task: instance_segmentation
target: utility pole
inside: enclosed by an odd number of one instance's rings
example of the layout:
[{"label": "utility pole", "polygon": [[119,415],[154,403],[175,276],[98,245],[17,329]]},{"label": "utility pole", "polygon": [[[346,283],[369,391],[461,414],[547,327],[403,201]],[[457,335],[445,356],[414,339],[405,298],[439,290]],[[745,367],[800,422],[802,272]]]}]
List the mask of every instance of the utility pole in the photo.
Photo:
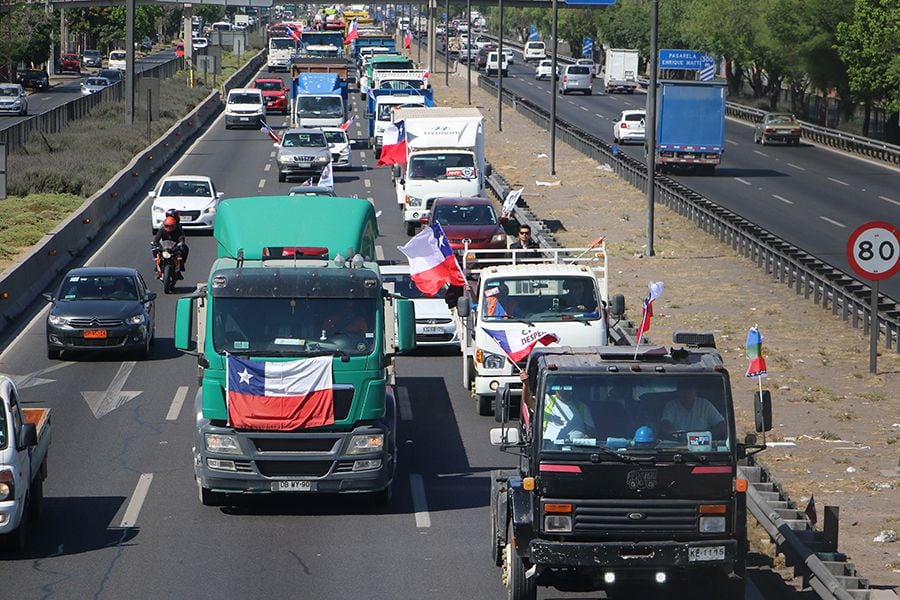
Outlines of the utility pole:
[{"label": "utility pole", "polygon": [[125,121],[127,126],[132,126],[134,122],[135,112],[135,67],[134,44],[135,10],[136,0],[125,0],[126,11],[125,36],[126,69],[125,76],[125,94],[126,110]]},{"label": "utility pole", "polygon": [[502,132],[503,82],[503,53],[504,43],[503,36],[504,32],[503,9],[503,0],[498,0],[499,24],[498,38],[499,42],[498,47],[497,65],[498,85],[498,124],[497,122],[498,131]]},{"label": "utility pole", "polygon": [[655,193],[656,147],[656,110],[658,51],[658,0],[651,0],[651,36],[650,59],[650,80],[647,95],[647,100],[645,126],[647,146],[647,256],[654,256],[654,227]]},{"label": "utility pole", "polygon": [[557,63],[558,65],[557,50],[558,16],[558,0],[552,0],[552,24],[551,43],[552,47],[551,72],[551,91],[550,138],[549,162],[550,164],[550,175],[555,175],[555,144],[557,95]]}]

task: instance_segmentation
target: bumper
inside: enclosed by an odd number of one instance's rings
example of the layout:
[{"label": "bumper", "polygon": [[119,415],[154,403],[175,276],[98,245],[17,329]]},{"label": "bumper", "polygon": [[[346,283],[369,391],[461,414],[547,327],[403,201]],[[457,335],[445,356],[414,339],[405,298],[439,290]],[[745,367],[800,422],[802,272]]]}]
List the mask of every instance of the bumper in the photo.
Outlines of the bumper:
[{"label": "bumper", "polygon": [[17,115],[21,114],[25,107],[0,106],[0,114],[4,114]]},{"label": "bumper", "polygon": [[17,500],[0,502],[0,535],[11,533],[18,527],[22,517],[22,511]]},{"label": "bumper", "polygon": [[106,333],[106,337],[100,338],[84,338],[85,329],[66,326],[48,326],[46,332],[48,347],[57,350],[80,351],[95,351],[141,349],[145,344],[150,332],[147,323],[138,325],[124,325],[103,329]]},{"label": "bumper", "polygon": [[475,393],[478,395],[492,395],[506,383],[510,383],[510,390],[512,395],[516,396],[521,395],[521,380],[518,375],[476,375],[475,380]]},{"label": "bumper", "polygon": [[621,142],[644,142],[646,139],[646,135],[643,133],[624,133],[620,131],[619,136]]},{"label": "bumper", "polygon": [[242,126],[247,127],[259,128],[262,122],[264,122],[264,115],[235,115],[225,114],[225,122],[227,126],[238,127]]},{"label": "bumper", "polygon": [[[195,219],[187,220],[191,217],[182,216],[181,223],[182,228],[186,230],[203,231],[213,231],[215,223],[215,212],[208,214],[201,214]],[[162,225],[162,221],[165,215],[160,215],[152,217],[152,226],[153,230],[158,230]]]},{"label": "bumper", "polygon": [[348,153],[347,155],[342,158],[339,154],[332,154],[332,161],[331,163],[334,168],[352,168],[352,162],[351,158],[352,154]]},{"label": "bumper", "polygon": [[762,135],[766,141],[790,142],[799,141],[800,139],[800,135],[789,133],[766,133]]},{"label": "bumper", "polygon": [[404,222],[411,223],[420,224],[420,219],[430,216],[430,210],[423,208],[408,208],[408,207],[404,209]]},{"label": "bumper", "polygon": [[324,169],[324,166],[318,166],[314,165],[310,166],[301,166],[300,164],[284,163],[279,163],[278,166],[279,173],[287,177],[320,177]]},{"label": "bumper", "polygon": [[280,101],[276,100],[271,102],[266,102],[265,107],[266,112],[270,112],[274,111],[279,112],[285,112],[288,110],[287,101],[285,100]]},{"label": "bumper", "polygon": [[280,69],[284,69],[286,72],[291,62],[290,59],[278,59],[267,62],[267,67],[269,70]]},{"label": "bumper", "polygon": [[[542,540],[531,540],[530,547],[532,561],[541,567],[578,567],[599,571],[618,570],[635,573],[665,570],[687,571],[714,568],[730,571],[738,558],[738,545],[735,539],[682,542],[672,542],[622,543],[618,542],[596,543],[561,542]],[[724,548],[724,558],[708,560],[691,560],[691,549],[710,548]]]}]

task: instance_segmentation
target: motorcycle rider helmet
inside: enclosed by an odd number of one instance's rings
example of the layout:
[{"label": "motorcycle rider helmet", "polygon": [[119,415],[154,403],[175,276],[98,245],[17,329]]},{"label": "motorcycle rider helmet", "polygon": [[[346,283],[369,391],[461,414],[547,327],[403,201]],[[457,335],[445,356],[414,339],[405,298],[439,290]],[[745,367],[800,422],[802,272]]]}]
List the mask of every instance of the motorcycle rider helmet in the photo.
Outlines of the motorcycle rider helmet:
[{"label": "motorcycle rider helmet", "polygon": [[172,217],[174,218],[176,222],[180,222],[180,216],[178,210],[174,208],[171,208],[165,211],[165,217]]},{"label": "motorcycle rider helmet", "polygon": [[645,425],[640,427],[635,431],[633,440],[636,446],[648,446],[656,443],[655,433],[651,427]]},{"label": "motorcycle rider helmet", "polygon": [[163,229],[168,232],[172,232],[175,228],[177,223],[175,217],[169,216],[164,219],[163,224]]}]

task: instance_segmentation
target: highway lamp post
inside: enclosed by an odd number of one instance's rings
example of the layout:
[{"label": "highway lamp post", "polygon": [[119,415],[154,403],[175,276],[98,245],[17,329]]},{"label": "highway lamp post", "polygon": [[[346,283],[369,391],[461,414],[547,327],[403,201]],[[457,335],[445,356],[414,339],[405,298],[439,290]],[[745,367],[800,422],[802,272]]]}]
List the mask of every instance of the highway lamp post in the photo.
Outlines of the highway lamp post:
[{"label": "highway lamp post", "polygon": [[503,0],[498,0],[499,23],[498,40],[499,38],[497,57],[498,93],[498,131],[502,131],[502,112],[503,100],[502,96],[503,90],[503,72],[502,68],[504,43],[503,38],[504,32],[503,9]]},{"label": "highway lamp post", "polygon": [[658,71],[658,0],[651,0],[650,80],[647,93],[645,127],[646,138],[645,146],[647,150],[647,248],[646,252],[647,256],[654,256],[654,221],[655,199],[656,142],[656,112],[657,108],[656,97]]},{"label": "highway lamp post", "polygon": [[449,86],[449,68],[450,64],[449,33],[450,1],[446,0],[445,7],[445,25],[444,40],[445,62],[445,86]]},{"label": "highway lamp post", "polygon": [[[416,22],[416,30],[417,52],[417,65],[421,68],[421,60],[422,40],[420,28],[421,24],[421,7],[418,7],[417,11]],[[412,19],[411,22],[412,25]]]},{"label": "highway lamp post", "polygon": [[557,66],[558,62],[557,51],[558,15],[558,0],[552,0],[551,49],[552,53],[551,64],[551,98],[549,142],[550,146],[549,151],[550,175],[555,175],[555,143],[556,121],[557,95],[556,89],[557,83]]},{"label": "highway lamp post", "polygon": [[126,108],[125,115],[126,125],[130,126],[134,125],[135,109],[135,82],[134,39],[135,18],[136,0],[125,0],[126,11],[125,32],[125,39],[126,67],[124,87]]},{"label": "highway lamp post", "polygon": [[472,31],[471,0],[467,0],[466,11],[467,9],[467,32],[466,55],[467,79],[467,100],[469,105],[472,105],[471,90],[471,81],[472,77],[471,66],[471,60],[472,54],[471,49],[473,41]]}]

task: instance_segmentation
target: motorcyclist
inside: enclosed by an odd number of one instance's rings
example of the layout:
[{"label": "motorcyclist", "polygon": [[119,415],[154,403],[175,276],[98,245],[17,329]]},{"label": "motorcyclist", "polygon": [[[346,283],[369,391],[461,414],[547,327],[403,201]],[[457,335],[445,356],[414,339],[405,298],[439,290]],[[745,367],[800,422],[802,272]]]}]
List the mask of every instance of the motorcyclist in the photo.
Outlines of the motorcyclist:
[{"label": "motorcyclist", "polygon": [[[170,241],[180,246],[181,264],[181,271],[183,272],[186,259],[185,235],[177,220],[174,216],[166,216],[152,243],[153,256],[157,257],[161,249],[161,243],[164,241]],[[162,276],[157,268],[157,277]],[[180,279],[183,277],[179,271],[178,278]]]},{"label": "motorcyclist", "polygon": [[[182,243],[181,252],[181,271],[184,272],[189,253],[189,248],[186,242],[186,238]],[[183,229],[180,224],[180,215],[177,209],[171,208],[165,212],[165,217],[173,217],[176,222],[177,228],[183,232]]]}]

